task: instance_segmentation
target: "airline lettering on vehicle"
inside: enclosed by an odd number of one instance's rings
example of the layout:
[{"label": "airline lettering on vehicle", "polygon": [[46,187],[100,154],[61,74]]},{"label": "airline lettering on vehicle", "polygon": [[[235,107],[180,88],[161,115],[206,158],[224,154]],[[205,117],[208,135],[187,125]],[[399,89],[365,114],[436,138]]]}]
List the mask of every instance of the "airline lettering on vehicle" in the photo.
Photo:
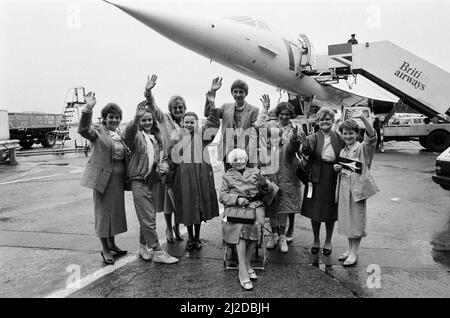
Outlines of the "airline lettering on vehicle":
[{"label": "airline lettering on vehicle", "polygon": [[423,83],[425,77],[423,74],[423,72],[416,67],[411,66],[409,62],[405,61],[403,61],[402,65],[395,71],[394,75],[410,84],[416,89],[425,90],[427,84]]}]

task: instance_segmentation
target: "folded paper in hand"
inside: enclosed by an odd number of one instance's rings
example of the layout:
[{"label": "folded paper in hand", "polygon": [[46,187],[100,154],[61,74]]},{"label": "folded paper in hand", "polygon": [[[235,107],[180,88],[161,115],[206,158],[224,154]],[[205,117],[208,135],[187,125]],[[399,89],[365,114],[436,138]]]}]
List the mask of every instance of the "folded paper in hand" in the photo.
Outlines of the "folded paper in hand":
[{"label": "folded paper in hand", "polygon": [[343,168],[354,172],[360,174],[362,173],[362,162],[358,160],[354,159],[345,158],[343,157],[339,157],[339,164],[342,165]]}]

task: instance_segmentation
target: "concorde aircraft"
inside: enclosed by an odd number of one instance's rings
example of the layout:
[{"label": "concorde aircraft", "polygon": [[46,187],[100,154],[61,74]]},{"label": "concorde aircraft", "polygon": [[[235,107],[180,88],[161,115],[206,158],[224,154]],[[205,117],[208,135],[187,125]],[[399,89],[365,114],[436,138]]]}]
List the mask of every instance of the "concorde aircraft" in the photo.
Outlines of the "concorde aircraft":
[{"label": "concorde aircraft", "polygon": [[301,96],[303,100],[312,101],[319,106],[326,106],[340,109],[342,105],[350,106],[367,99],[336,88],[320,79],[331,77],[326,71],[320,74],[311,70],[311,46],[307,37],[301,34],[298,39],[292,40],[276,34],[263,22],[250,17],[211,18],[206,16],[199,16],[187,15],[182,12],[169,12],[158,9],[148,3],[127,3],[123,1],[109,1],[105,0],[167,38],[207,58],[253,78],[282,89],[294,95]]}]

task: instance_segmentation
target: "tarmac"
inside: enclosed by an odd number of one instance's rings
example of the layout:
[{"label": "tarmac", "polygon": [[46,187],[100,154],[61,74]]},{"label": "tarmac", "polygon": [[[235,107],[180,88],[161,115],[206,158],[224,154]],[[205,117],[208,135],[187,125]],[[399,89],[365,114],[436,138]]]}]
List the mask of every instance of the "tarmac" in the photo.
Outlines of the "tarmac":
[{"label": "tarmac", "polygon": [[[87,159],[83,153],[18,157],[19,166],[0,166],[0,297],[133,297],[198,299],[213,298],[314,298],[331,297],[336,298],[371,297],[450,297],[450,193],[431,181],[436,153],[426,152],[415,142],[387,143],[385,153],[376,153],[373,161],[372,174],[381,191],[368,201],[368,236],[363,239],[357,266],[345,269],[337,258],[347,247],[347,239],[338,233],[337,224],[333,238],[333,252],[329,257],[320,253],[315,257],[309,252],[312,241],[311,225],[308,219],[297,214],[293,242],[289,245],[289,253],[281,253],[278,249],[267,251],[267,260],[263,269],[257,270],[258,278],[252,291],[245,291],[240,287],[236,269],[224,269],[224,249],[221,230],[221,216],[202,225],[201,237],[204,248],[189,255],[185,250],[187,235],[182,225],[185,241],[168,244],[165,240],[165,225],[162,213],[157,214],[157,229],[162,245],[170,254],[180,258],[180,262],[171,266],[143,261],[137,254],[139,228],[130,191],[126,193],[128,232],[116,237],[117,244],[130,252],[111,266],[103,265],[100,255],[100,244],[94,232],[92,191],[78,185]],[[220,187],[222,167],[217,161],[214,165],[216,189]],[[324,240],[324,228],[320,236]]]}]

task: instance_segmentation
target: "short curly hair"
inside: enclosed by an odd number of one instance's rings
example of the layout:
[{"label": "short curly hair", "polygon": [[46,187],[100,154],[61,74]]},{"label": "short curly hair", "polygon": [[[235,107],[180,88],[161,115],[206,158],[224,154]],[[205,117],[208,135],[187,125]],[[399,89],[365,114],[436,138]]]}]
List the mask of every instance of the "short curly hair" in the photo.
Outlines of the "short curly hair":
[{"label": "short curly hair", "polygon": [[359,126],[357,122],[354,119],[350,118],[342,122],[339,126],[339,130],[342,134],[344,129],[345,129],[349,131],[353,131],[357,134],[359,134]]},{"label": "short curly hair", "polygon": [[329,115],[332,120],[334,121],[335,119],[335,113],[334,111],[330,109],[325,107],[321,107],[317,113],[317,119],[319,120],[323,118],[328,115]]},{"label": "short curly hair", "polygon": [[231,163],[235,162],[238,158],[242,158],[245,157],[247,162],[248,158],[248,156],[246,151],[244,149],[236,148],[235,147],[228,155],[228,162]]},{"label": "short curly hair", "polygon": [[275,109],[275,117],[276,115],[277,119],[283,110],[287,110],[290,112],[291,118],[292,120],[295,116],[295,113],[294,106],[291,104],[287,102],[282,102],[278,104]]},{"label": "short curly hair", "polygon": [[109,113],[113,114],[117,114],[121,117],[119,118],[122,119],[122,111],[120,107],[115,103],[107,103],[109,104],[105,105],[101,111],[102,124],[105,125],[106,125],[106,120],[107,116]]},{"label": "short curly hair", "polygon": [[235,80],[231,86],[231,91],[232,93],[235,88],[243,89],[246,93],[247,96],[249,88],[247,83],[242,80],[238,79],[236,80]]}]

